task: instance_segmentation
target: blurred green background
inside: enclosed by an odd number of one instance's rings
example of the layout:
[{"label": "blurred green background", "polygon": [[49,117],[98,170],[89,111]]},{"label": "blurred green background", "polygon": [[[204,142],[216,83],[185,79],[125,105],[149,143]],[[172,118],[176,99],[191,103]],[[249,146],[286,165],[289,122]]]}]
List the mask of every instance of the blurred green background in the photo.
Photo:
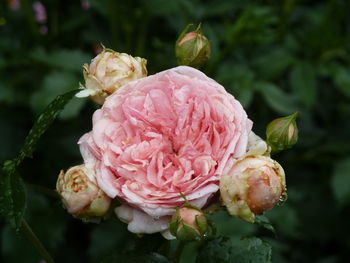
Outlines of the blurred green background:
[{"label": "blurred green background", "polygon": [[[350,254],[350,229],[349,225],[350,203],[350,2],[345,0],[313,1],[286,0],[282,1],[196,0],[91,0],[87,1],[59,0],[36,1],[26,0],[2,0],[0,4],[0,162],[15,157],[36,117],[55,96],[77,87],[82,80],[82,64],[90,61],[98,52],[100,43],[115,50],[147,58],[149,74],[176,66],[174,43],[181,30],[189,23],[202,23],[202,28],[212,45],[212,57],[202,71],[216,80],[241,101],[254,123],[254,131],[264,138],[265,127],[272,119],[299,111],[300,115],[298,121],[300,140],[294,148],[274,156],[286,170],[289,198],[285,204],[265,213],[277,230],[276,236],[260,227],[226,216],[223,212],[214,216],[219,232],[236,240],[245,236],[257,235],[273,245],[272,259],[274,263],[295,262],[314,262],[321,263],[348,262]],[[26,183],[29,198],[25,218],[58,262],[100,262],[106,255],[133,247],[144,251],[149,248],[138,244],[138,238],[128,233],[124,224],[116,221],[105,222],[98,225],[81,223],[63,210],[59,201],[46,188],[54,189],[59,170],[82,162],[76,142],[80,136],[91,129],[91,114],[98,107],[88,100],[74,99],[44,136],[33,158],[24,162],[20,172]],[[31,245],[2,221],[0,221],[1,262],[40,262],[40,258]],[[194,245],[185,248],[182,262],[194,262]],[[162,243],[161,237],[155,234],[150,243],[156,247]]]}]

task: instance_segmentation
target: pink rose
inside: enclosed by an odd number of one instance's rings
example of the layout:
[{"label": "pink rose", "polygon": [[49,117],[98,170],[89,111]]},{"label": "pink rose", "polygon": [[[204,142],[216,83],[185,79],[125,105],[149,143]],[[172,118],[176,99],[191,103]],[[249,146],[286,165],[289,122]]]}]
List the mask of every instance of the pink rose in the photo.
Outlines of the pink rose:
[{"label": "pink rose", "polygon": [[184,205],[183,194],[189,202],[201,209],[212,195],[218,191],[220,176],[231,167],[234,161],[246,153],[248,138],[252,125],[240,103],[221,86],[198,70],[186,66],[182,66],[128,83],[107,98],[102,108],[93,113],[93,130],[85,135],[79,140],[80,148],[86,166],[95,168],[98,185],[112,198],[118,197],[124,205],[116,209],[116,214],[129,223],[128,230],[135,233],[149,233],[167,230],[168,224],[164,220],[175,212],[174,208]]}]

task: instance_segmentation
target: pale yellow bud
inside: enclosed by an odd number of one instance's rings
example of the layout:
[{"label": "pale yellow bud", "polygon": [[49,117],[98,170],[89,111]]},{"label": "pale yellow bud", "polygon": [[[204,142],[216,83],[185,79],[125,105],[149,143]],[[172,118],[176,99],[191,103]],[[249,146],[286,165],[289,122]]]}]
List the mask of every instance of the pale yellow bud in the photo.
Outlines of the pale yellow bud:
[{"label": "pale yellow bud", "polygon": [[93,59],[90,65],[86,64],[83,65],[83,70],[85,82],[85,88],[75,96],[80,97],[85,97],[90,96],[97,104],[103,104],[105,98],[127,83],[147,76],[147,71],[146,67],[147,63],[145,59],[138,57],[133,57],[125,53],[119,53],[109,49],[105,49]]}]

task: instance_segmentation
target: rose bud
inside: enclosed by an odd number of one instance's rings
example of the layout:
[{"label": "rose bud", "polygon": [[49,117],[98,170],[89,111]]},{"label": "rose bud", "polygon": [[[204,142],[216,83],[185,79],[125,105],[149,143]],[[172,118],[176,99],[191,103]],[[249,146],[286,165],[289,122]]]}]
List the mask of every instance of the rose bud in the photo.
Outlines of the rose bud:
[{"label": "rose bud", "polygon": [[291,148],[297,142],[298,138],[298,130],[296,122],[296,119],[298,115],[298,111],[288,116],[276,119],[269,123],[266,129],[267,143],[271,146],[273,154],[286,149]]},{"label": "rose bud", "polygon": [[284,170],[277,162],[266,156],[257,155],[255,156],[247,156],[237,161],[226,175],[222,176],[220,182],[220,191],[222,200],[228,211],[231,215],[239,217],[250,222],[255,222],[255,215],[259,214],[274,207],[279,202],[281,198],[286,196],[286,187]]},{"label": "rose bud", "polygon": [[67,211],[78,218],[99,217],[105,215],[109,208],[111,203],[111,200],[98,186],[95,179],[94,171],[87,169],[83,164],[69,168],[65,174],[62,170],[59,175],[56,187],[57,190]]},{"label": "rose bud", "polygon": [[195,207],[189,205],[185,205],[184,207],[178,208],[176,212],[173,216],[170,223],[170,233],[178,239],[182,241],[192,241],[201,239],[206,232],[208,227],[207,219],[206,218],[202,211]]},{"label": "rose bud", "polygon": [[206,37],[202,33],[199,25],[196,30],[186,33],[191,25],[188,25],[182,33],[176,42],[175,50],[179,65],[185,65],[190,66],[196,68],[200,68],[204,64],[205,64],[208,59],[210,55],[210,43]]},{"label": "rose bud", "polygon": [[147,76],[147,71],[146,66],[147,62],[145,59],[138,57],[133,57],[125,53],[119,53],[112,50],[104,48],[102,52],[93,59],[90,65],[86,64],[83,65],[83,70],[85,82],[85,86],[82,91],[76,94],[77,97],[84,97],[91,96],[92,100],[99,104],[103,104],[106,97],[110,95],[120,87],[133,80],[139,79]]},{"label": "rose bud", "polygon": [[246,155],[269,155],[270,149],[270,148],[264,140],[263,140],[252,131],[249,133],[247,149]]}]

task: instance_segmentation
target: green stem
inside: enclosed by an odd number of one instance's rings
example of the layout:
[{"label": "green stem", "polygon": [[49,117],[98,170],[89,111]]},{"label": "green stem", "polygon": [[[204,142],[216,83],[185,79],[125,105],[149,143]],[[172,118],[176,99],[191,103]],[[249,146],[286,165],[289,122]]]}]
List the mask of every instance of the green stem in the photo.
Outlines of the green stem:
[{"label": "green stem", "polygon": [[182,252],[185,246],[185,243],[181,241],[179,241],[179,243],[176,249],[174,257],[174,263],[179,263],[181,259]]},{"label": "green stem", "polygon": [[50,254],[49,253],[45,248],[41,242],[32,230],[31,228],[26,221],[26,220],[23,219],[21,229],[22,231],[37,250],[46,262],[47,263],[54,263],[54,261]]},{"label": "green stem", "polygon": [[109,14],[108,15],[110,28],[112,39],[112,48],[117,50],[119,42],[118,44],[119,39],[118,34],[118,25],[119,13],[119,9],[118,2],[115,0],[109,0],[108,3]]},{"label": "green stem", "polygon": [[24,11],[27,22],[28,23],[34,37],[37,38],[38,36],[39,31],[38,30],[38,26],[35,20],[35,19],[32,8],[31,3],[29,0],[21,0],[21,4],[23,11]]},{"label": "green stem", "polygon": [[147,14],[144,15],[142,19],[138,28],[139,29],[137,45],[135,54],[142,57],[144,56],[145,47],[147,34],[149,22],[149,18]]}]

